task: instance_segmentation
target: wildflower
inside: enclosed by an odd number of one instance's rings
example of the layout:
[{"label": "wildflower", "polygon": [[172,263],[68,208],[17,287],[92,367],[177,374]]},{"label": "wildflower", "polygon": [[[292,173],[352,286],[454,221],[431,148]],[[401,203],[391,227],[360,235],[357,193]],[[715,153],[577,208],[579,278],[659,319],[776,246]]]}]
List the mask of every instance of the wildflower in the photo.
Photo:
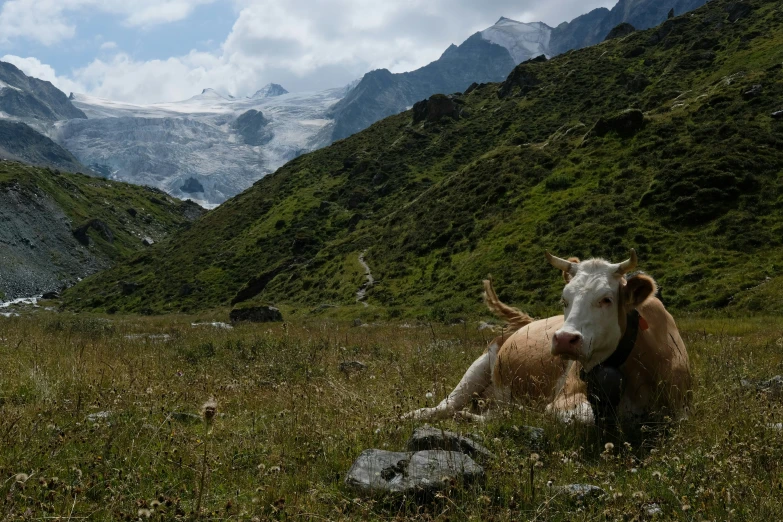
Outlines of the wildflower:
[{"label": "wildflower", "polygon": [[425,395],[426,399],[432,399],[433,397],[433,393],[431,392],[427,392]]},{"label": "wildflower", "polygon": [[18,473],[15,477],[15,482],[20,484],[24,484],[29,478],[28,474],[22,473]]},{"label": "wildflower", "polygon": [[658,471],[656,471],[652,473],[652,477],[657,479],[660,480],[661,478],[661,473]]},{"label": "wildflower", "polygon": [[141,519],[141,517],[146,518],[150,518],[152,514],[152,510],[143,508],[138,510],[138,515]]},{"label": "wildflower", "polygon": [[614,444],[610,442],[607,442],[605,445],[605,450],[606,452],[610,452],[613,451],[614,447]]}]

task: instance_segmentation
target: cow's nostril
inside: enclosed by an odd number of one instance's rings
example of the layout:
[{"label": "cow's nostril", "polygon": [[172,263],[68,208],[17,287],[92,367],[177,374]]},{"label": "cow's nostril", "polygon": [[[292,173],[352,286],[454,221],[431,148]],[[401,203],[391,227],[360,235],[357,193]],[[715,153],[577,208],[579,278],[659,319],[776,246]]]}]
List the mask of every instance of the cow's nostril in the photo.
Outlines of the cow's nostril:
[{"label": "cow's nostril", "polygon": [[578,343],[581,339],[581,337],[577,335],[575,335],[571,337],[570,341],[569,341],[571,345],[577,345]]}]

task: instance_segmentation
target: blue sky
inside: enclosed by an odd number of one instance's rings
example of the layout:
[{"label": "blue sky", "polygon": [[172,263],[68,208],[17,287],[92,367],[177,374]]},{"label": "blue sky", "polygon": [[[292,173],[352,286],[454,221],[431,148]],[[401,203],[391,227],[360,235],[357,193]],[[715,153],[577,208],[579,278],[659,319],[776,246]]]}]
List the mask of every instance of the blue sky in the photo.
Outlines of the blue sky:
[{"label": "blue sky", "polygon": [[185,99],[208,87],[237,96],[250,95],[268,82],[279,83],[293,92],[344,86],[372,69],[383,68],[401,72],[418,68],[437,58],[452,43],[459,44],[476,31],[492,25],[501,15],[527,22],[542,21],[554,26],[599,6],[612,6],[615,0],[303,0],[1,0],[0,5],[0,59],[14,63],[27,74],[51,81],[65,92],[73,91],[136,104]]}]

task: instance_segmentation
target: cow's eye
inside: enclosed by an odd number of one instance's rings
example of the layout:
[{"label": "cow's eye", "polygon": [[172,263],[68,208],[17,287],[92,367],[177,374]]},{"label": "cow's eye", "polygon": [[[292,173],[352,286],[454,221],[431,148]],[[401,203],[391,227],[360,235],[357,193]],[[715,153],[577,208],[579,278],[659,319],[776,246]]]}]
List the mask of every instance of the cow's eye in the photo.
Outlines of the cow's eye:
[{"label": "cow's eye", "polygon": [[608,297],[604,297],[604,298],[600,300],[599,304],[602,306],[610,306],[612,303],[612,299]]}]

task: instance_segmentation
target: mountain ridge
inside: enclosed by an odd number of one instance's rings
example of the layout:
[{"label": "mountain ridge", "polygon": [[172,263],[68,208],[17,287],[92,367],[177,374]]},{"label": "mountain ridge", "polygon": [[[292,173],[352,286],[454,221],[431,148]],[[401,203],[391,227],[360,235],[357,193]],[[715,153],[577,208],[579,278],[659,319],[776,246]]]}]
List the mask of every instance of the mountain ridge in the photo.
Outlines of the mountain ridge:
[{"label": "mountain ridge", "polygon": [[[67,308],[152,313],[203,310],[249,299],[283,304],[295,313],[320,313],[324,310],[375,317],[419,316],[447,321],[480,311],[480,280],[491,272],[503,299],[539,316],[556,310],[557,278],[543,258],[545,249],[562,256],[624,258],[632,246],[638,251],[642,267],[661,282],[669,308],[690,311],[735,309],[768,312],[783,306],[783,278],[776,260],[783,256],[783,124],[778,117],[783,91],[783,14],[769,1],[742,2],[748,8],[738,14],[729,0],[711,0],[706,6],[654,28],[553,58],[519,64],[502,83],[479,85],[460,95],[435,95],[410,112],[389,117],[342,141],[294,160],[204,217],[181,235],[150,250],[133,261],[86,280],[66,293]],[[376,280],[366,293],[369,310],[356,304],[356,292],[366,281],[360,254]],[[132,281],[137,289],[127,296],[117,291],[117,281]]]}]

